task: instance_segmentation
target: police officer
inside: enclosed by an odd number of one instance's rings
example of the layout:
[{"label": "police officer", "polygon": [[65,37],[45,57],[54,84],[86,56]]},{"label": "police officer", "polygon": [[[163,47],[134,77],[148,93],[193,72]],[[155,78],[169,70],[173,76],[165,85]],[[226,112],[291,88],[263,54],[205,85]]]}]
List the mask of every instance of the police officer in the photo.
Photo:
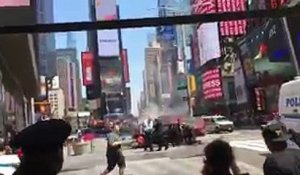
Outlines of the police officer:
[{"label": "police officer", "polygon": [[168,146],[168,142],[166,140],[164,136],[165,136],[163,130],[163,126],[162,122],[158,119],[155,119],[154,131],[154,135],[153,133],[156,142],[158,145],[158,150],[156,151],[161,151],[162,147],[164,146],[166,151],[169,147]]},{"label": "police officer", "polygon": [[52,119],[45,121],[40,121],[26,128],[16,135],[16,137],[11,142],[11,146],[14,148],[22,148],[23,156],[20,165],[17,169],[14,175],[57,175],[62,168],[63,162],[63,144],[71,132],[71,126],[63,120]]},{"label": "police officer", "polygon": [[278,122],[279,123],[272,123],[267,125],[262,128],[262,135],[267,146],[271,153],[267,156],[263,166],[264,174],[267,175],[273,175],[277,174],[284,175],[299,175],[300,173],[300,151],[299,149],[291,148],[288,147],[288,142],[291,138],[292,140],[294,136],[289,133],[288,133],[287,129],[283,124]]},{"label": "police officer", "polygon": [[108,164],[106,169],[100,174],[102,175],[106,175],[110,173],[115,167],[117,164],[119,168],[119,175],[123,175],[126,167],[125,158],[122,152],[121,145],[121,141],[119,135],[119,126],[112,123],[110,123],[111,132],[107,134],[107,152],[106,150],[107,164]]}]

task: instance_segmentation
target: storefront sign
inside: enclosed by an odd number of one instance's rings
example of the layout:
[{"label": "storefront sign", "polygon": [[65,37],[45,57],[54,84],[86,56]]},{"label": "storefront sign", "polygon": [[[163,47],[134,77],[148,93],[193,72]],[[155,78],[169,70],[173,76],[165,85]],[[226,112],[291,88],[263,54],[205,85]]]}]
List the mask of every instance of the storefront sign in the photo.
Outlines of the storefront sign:
[{"label": "storefront sign", "polygon": [[207,71],[202,75],[203,87],[204,99],[214,99],[221,98],[223,95],[222,87],[222,83],[220,73],[220,69],[218,68],[214,68],[216,69],[211,69]]}]

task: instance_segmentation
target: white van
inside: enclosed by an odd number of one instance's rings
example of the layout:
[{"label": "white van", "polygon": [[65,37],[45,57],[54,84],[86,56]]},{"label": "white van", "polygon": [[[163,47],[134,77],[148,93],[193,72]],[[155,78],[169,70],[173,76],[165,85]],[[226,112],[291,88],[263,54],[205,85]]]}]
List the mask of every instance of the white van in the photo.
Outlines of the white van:
[{"label": "white van", "polygon": [[280,88],[278,105],[279,111],[279,115],[282,116],[281,120],[289,129],[293,129],[297,132],[300,132],[300,77],[296,77],[295,79],[286,83],[282,84],[281,88]]}]

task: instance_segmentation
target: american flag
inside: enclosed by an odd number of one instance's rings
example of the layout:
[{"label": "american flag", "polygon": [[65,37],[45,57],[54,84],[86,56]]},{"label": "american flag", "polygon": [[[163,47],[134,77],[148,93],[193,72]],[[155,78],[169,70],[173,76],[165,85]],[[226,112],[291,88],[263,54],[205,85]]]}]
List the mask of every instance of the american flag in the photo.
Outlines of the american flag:
[{"label": "american flag", "polygon": [[[246,27],[247,23],[246,20],[235,20],[233,21],[228,21],[220,22],[219,27],[221,36],[233,36],[242,35],[246,34]],[[229,12],[233,12],[246,11],[246,4],[245,0],[217,0],[217,11],[218,13]]]},{"label": "american flag", "polygon": [[207,14],[216,13],[217,11],[216,0],[194,0],[193,5],[193,14]]}]

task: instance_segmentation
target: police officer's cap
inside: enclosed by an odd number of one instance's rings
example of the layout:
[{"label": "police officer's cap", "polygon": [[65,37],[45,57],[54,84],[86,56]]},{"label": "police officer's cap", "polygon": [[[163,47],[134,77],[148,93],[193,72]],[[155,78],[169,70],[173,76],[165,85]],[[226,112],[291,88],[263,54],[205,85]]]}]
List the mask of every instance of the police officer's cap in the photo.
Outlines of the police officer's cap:
[{"label": "police officer's cap", "polygon": [[70,134],[71,134],[71,127],[69,124],[62,120],[54,119],[44,121],[40,121],[26,128],[16,135],[15,139],[11,142],[11,146],[15,148],[21,148],[25,152],[23,153],[30,152],[43,152],[57,149],[62,146],[65,141]]},{"label": "police officer's cap", "polygon": [[262,134],[264,138],[273,142],[283,142],[288,140],[291,139],[292,135],[288,133],[286,126],[281,123],[277,122],[278,123],[271,123],[267,125],[262,127]]}]

